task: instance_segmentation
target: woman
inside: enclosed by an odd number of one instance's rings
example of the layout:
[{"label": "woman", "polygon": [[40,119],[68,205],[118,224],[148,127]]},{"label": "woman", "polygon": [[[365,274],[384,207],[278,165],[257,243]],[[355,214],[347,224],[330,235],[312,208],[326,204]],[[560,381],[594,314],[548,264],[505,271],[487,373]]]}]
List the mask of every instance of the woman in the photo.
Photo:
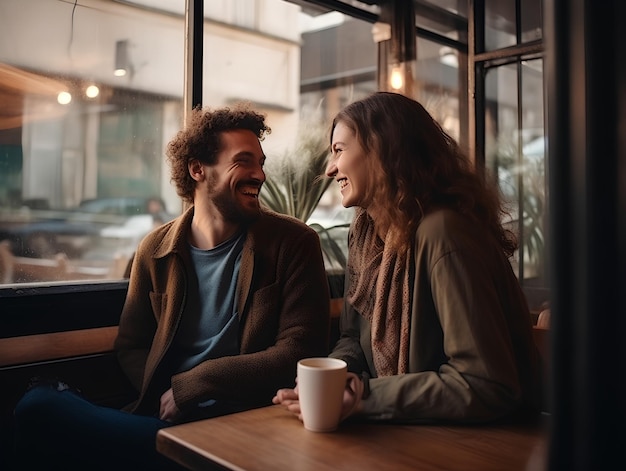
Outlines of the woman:
[{"label": "woman", "polygon": [[[331,159],[326,173],[340,185],[343,207],[357,207],[349,238],[349,253],[343,311],[340,322],[341,337],[329,356],[346,360],[350,372],[344,397],[343,417],[358,416],[366,419],[411,422],[483,422],[530,410],[537,411],[541,398],[541,360],[532,338],[532,328],[528,305],[508,260],[518,246],[514,236],[501,225],[503,210],[498,191],[473,170],[472,165],[456,143],[418,102],[398,94],[379,92],[347,106],[333,120],[331,138]],[[297,389],[279,389],[273,401],[300,415]]]}]

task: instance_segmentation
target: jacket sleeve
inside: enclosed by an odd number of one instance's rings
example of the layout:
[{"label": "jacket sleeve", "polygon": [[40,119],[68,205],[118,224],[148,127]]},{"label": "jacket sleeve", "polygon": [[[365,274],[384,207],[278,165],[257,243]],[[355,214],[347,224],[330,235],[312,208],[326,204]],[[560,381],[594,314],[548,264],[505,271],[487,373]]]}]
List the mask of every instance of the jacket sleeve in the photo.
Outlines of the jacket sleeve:
[{"label": "jacket sleeve", "polygon": [[[508,276],[507,273],[492,273],[494,267],[467,251],[455,251],[442,256],[430,269],[429,286],[416,287],[415,296],[431,296],[443,336],[443,345],[430,344],[427,348],[443,351],[441,364],[432,370],[370,379],[369,384],[370,395],[362,401],[364,416],[373,419],[418,422],[454,421],[459,422],[482,422],[507,415],[519,407],[522,397],[513,345],[495,279],[499,276]],[[427,343],[429,335],[421,334],[419,338]],[[411,345],[412,352],[425,346]],[[412,313],[412,323],[417,323],[416,312]]]},{"label": "jacket sleeve", "polygon": [[133,265],[126,298],[120,319],[118,334],[115,343],[115,347],[120,365],[134,387],[137,391],[141,391],[147,358],[157,326],[150,298],[151,288],[149,271],[146,261],[149,257],[140,245],[133,259]]}]

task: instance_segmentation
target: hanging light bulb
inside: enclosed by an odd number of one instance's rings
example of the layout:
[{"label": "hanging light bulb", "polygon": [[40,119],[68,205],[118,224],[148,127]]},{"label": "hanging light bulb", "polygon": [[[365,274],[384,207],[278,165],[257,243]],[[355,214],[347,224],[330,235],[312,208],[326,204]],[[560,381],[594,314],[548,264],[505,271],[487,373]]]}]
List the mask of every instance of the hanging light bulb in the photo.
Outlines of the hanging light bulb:
[{"label": "hanging light bulb", "polygon": [[379,53],[382,60],[387,63],[386,69],[379,71],[379,88],[411,96],[415,93],[415,84],[414,80],[416,63],[416,36],[415,13],[413,2],[405,0],[389,0],[381,4],[381,23],[390,24],[389,28],[377,28],[375,38],[379,39]]},{"label": "hanging light bulb", "polygon": [[85,90],[85,95],[89,98],[94,98],[98,96],[100,92],[99,87],[97,87],[97,86],[92,84],[88,86]]},{"label": "hanging light bulb", "polygon": [[402,90],[404,83],[404,77],[403,68],[401,65],[397,64],[392,66],[390,76],[390,87],[394,90]]},{"label": "hanging light bulb", "polygon": [[70,93],[66,91],[63,91],[58,94],[57,99],[58,103],[64,105],[66,105],[70,103],[72,99],[72,97]]}]

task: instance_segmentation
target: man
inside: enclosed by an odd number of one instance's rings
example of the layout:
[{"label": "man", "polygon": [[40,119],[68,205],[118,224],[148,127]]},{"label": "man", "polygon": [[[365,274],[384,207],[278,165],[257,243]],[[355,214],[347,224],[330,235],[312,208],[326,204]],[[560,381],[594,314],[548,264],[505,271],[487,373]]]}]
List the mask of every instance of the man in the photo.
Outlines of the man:
[{"label": "man", "polygon": [[121,317],[116,345],[120,364],[138,392],[138,399],[123,411],[94,406],[72,392],[43,385],[29,390],[16,409],[17,451],[24,456],[61,456],[63,468],[160,469],[170,464],[155,451],[156,431],[171,424],[206,418],[269,404],[276,389],[294,384],[297,359],[327,354],[329,325],[329,293],[318,236],[312,229],[295,219],[260,208],[258,196],[265,178],[263,167],[265,159],[260,142],[269,131],[263,116],[242,105],[232,109],[194,110],[187,126],[170,142],[167,154],[177,192],[191,206],[180,217],[154,230],[139,244],[132,267],[128,293]]}]

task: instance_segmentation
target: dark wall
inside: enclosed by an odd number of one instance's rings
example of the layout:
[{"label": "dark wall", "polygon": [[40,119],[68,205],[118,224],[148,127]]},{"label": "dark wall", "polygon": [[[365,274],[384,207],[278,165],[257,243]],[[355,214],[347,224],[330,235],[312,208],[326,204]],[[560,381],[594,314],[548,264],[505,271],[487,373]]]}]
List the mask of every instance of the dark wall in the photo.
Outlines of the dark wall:
[{"label": "dark wall", "polygon": [[551,401],[553,411],[548,469],[559,470],[613,469],[623,459],[623,450],[626,443],[626,376],[623,369],[626,364],[626,193],[626,28],[622,25],[626,14],[626,2],[619,0],[591,1],[545,0],[545,12],[548,137],[553,251],[552,295],[553,369]]}]

